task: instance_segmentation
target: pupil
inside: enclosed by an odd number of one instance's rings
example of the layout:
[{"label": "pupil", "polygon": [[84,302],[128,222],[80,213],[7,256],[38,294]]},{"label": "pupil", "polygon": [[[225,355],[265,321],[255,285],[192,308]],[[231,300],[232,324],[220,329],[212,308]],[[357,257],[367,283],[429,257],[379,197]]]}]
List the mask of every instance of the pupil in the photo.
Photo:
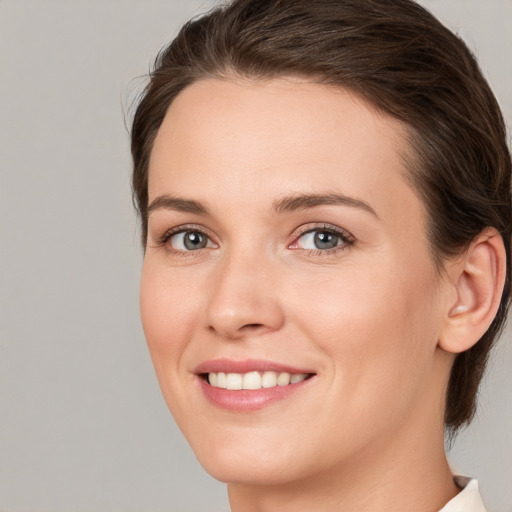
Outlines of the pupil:
[{"label": "pupil", "polygon": [[194,250],[202,248],[206,246],[206,237],[200,233],[196,232],[187,232],[184,238],[184,244],[186,248],[190,250]]},{"label": "pupil", "polygon": [[327,232],[319,232],[315,234],[314,240],[315,246],[319,249],[328,249],[336,247],[338,240],[339,236],[333,233]]}]

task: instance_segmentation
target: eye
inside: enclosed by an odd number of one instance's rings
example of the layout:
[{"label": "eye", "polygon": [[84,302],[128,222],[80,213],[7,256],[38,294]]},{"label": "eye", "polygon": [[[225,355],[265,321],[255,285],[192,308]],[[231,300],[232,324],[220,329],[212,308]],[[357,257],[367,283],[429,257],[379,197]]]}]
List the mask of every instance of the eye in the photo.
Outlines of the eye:
[{"label": "eye", "polygon": [[174,250],[181,251],[192,251],[214,246],[214,245],[206,234],[199,231],[194,231],[190,230],[171,234],[168,236],[167,241]]},{"label": "eye", "polygon": [[314,230],[304,234],[298,240],[298,247],[305,249],[318,249],[322,250],[331,249],[339,245],[341,241],[341,236],[335,233],[327,231]]},{"label": "eye", "polygon": [[297,237],[295,241],[290,247],[292,249],[300,249],[319,252],[325,252],[334,251],[345,248],[353,243],[353,238],[346,232],[338,228],[327,226],[323,226],[317,228],[309,229],[305,231]]}]

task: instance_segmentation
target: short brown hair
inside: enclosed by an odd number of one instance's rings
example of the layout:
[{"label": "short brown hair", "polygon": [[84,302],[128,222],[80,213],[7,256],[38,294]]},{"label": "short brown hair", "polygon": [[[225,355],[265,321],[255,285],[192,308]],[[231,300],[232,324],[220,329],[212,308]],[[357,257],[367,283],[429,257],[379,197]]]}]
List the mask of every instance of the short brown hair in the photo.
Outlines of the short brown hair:
[{"label": "short brown hair", "polygon": [[186,23],[177,36],[158,56],[134,118],[132,131],[133,179],[134,198],[141,219],[143,244],[147,239],[148,165],[154,139],[171,102],[186,86],[200,79],[236,76],[257,80],[293,75],[310,78],[314,82],[347,88],[357,93],[379,109],[403,121],[409,128],[409,142],[414,154],[409,179],[427,207],[429,243],[434,260],[440,269],[445,258],[462,253],[474,238],[487,227],[495,227],[504,239],[507,261],[506,282],[499,310],[491,326],[478,343],[455,358],[446,395],[445,426],[452,434],[471,421],[475,412],[476,396],[490,350],[504,324],[510,299],[511,276],[510,272],[512,215],[510,182],[511,164],[504,123],[499,107],[472,54],[465,44],[427,11],[411,0],[236,0]]}]

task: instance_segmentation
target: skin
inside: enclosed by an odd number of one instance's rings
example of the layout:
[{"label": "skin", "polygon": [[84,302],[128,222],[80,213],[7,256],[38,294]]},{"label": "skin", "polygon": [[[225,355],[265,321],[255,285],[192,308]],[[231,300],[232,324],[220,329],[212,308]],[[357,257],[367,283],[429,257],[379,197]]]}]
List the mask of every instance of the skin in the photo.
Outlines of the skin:
[{"label": "skin", "polygon": [[[437,274],[426,242],[424,206],[405,178],[406,129],[398,121],[379,112],[350,92],[287,77],[258,83],[240,80],[201,80],[183,90],[170,107],[155,140],[149,168],[149,203],[167,195],[203,204],[208,213],[180,211],[179,207],[155,207],[149,215],[147,244],[141,280],[141,310],[143,326],[162,392],[174,417],[204,468],[215,478],[227,482],[232,511],[365,511],[400,510],[436,511],[457,494],[446,459],[443,443],[443,398],[454,354],[439,347],[448,311],[456,305],[457,289],[450,273]],[[204,361],[217,358],[270,360],[313,371],[316,375],[297,392],[256,412],[225,411],[210,403],[202,393],[193,369]],[[326,204],[277,212],[272,207],[284,197],[309,194],[341,194],[365,204]],[[208,235],[208,246],[198,250],[185,250],[176,234],[163,242],[164,234],[181,227]],[[302,232],[325,228],[344,230],[334,250],[317,249]]]}]

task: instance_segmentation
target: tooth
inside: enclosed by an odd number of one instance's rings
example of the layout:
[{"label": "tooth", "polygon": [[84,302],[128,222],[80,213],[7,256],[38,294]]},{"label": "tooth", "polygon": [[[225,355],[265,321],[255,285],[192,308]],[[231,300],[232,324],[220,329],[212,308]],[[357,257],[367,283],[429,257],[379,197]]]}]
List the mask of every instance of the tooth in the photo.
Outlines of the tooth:
[{"label": "tooth", "polygon": [[308,374],[292,374],[290,380],[290,384],[294,384],[295,383],[300,382],[306,379],[307,375]]},{"label": "tooth", "polygon": [[261,377],[259,373],[260,372],[255,371],[253,372],[246,373],[243,377],[243,389],[249,389],[253,390],[262,388],[261,387]]},{"label": "tooth", "polygon": [[226,387],[226,374],[223,372],[218,372],[217,375],[216,383],[216,387],[223,388],[225,389]]},{"label": "tooth", "polygon": [[268,388],[273,387],[277,385],[277,376],[276,372],[270,371],[265,371],[262,376],[262,380],[261,384],[263,388]]},{"label": "tooth", "polygon": [[284,373],[280,373],[279,377],[277,379],[277,385],[280,386],[285,386],[289,384],[290,382],[290,377],[291,379],[290,373],[282,372]]},{"label": "tooth", "polygon": [[273,371],[266,371],[262,374],[256,370],[245,374],[218,372],[212,372],[208,373],[208,382],[214,387],[232,390],[240,390],[242,389],[255,390],[263,388],[269,388],[277,386],[285,386],[289,384],[294,384],[302,381],[306,379],[309,374],[292,374],[285,372],[277,373]]},{"label": "tooth", "polygon": [[242,389],[243,381],[243,377],[241,374],[235,373],[230,373],[226,374],[226,389],[231,390],[240,390]]}]

